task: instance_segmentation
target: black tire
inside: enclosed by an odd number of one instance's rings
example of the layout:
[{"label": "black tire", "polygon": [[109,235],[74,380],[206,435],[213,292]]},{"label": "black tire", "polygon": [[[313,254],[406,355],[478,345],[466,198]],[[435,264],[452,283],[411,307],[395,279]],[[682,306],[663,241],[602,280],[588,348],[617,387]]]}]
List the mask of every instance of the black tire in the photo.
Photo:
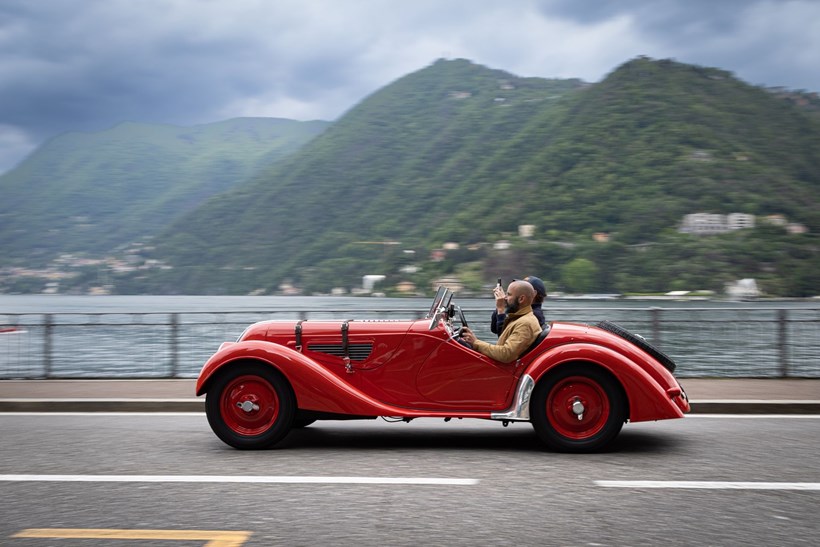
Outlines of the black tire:
[{"label": "black tire", "polygon": [[641,337],[633,334],[622,327],[609,321],[604,321],[597,324],[597,327],[612,333],[628,341],[642,349],[653,357],[672,373],[676,368],[675,362],[668,356]]},{"label": "black tire", "polygon": [[[603,448],[617,437],[627,417],[627,406],[626,397],[619,383],[606,371],[591,364],[576,363],[561,367],[549,373],[539,381],[534,390],[530,405],[531,422],[537,434],[548,447],[557,451],[577,453],[598,451]],[[578,401],[582,406],[573,405]]]},{"label": "black tire", "polygon": [[272,446],[283,439],[291,429],[295,413],[295,399],[290,386],[281,374],[268,365],[257,363],[245,363],[236,365],[229,365],[218,374],[213,380],[206,397],[206,413],[210,426],[218,437],[227,444],[237,449],[263,449]]}]

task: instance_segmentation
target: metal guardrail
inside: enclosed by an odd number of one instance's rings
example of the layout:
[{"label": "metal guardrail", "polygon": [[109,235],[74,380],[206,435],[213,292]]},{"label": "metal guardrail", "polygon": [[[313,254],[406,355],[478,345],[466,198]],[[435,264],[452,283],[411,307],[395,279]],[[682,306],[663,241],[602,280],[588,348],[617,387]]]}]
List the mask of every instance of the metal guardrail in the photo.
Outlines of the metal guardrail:
[{"label": "metal guardrail", "polygon": [[[182,378],[195,377],[202,365],[223,341],[235,340],[247,325],[260,320],[277,319],[400,319],[421,318],[425,313],[405,310],[323,310],[153,313],[82,313],[0,314],[0,379],[23,378]],[[820,308],[573,308],[545,309],[548,320],[594,323],[607,319],[643,336],[674,359],[678,365],[676,375],[683,377],[820,377]],[[492,339],[488,309],[464,309],[479,338]]]}]

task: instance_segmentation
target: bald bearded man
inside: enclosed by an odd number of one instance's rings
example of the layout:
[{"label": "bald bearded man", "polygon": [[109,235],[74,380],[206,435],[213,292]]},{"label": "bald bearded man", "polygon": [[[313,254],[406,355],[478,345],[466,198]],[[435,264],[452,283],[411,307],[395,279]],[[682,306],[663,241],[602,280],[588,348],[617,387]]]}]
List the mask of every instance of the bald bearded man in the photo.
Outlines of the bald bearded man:
[{"label": "bald bearded man", "polygon": [[542,328],[532,309],[532,303],[537,293],[530,283],[523,281],[514,281],[508,286],[505,299],[507,303],[505,311],[507,315],[503,326],[503,330],[496,344],[492,344],[479,340],[469,328],[463,327],[461,338],[471,345],[473,349],[486,356],[503,363],[509,363],[515,361],[535,340],[541,332]]}]

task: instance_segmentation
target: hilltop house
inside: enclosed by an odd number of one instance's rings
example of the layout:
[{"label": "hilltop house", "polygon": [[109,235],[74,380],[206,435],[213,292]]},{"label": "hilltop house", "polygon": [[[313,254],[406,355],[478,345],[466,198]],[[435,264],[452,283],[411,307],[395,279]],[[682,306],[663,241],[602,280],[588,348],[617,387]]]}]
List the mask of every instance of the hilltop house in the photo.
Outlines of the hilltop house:
[{"label": "hilltop house", "polygon": [[704,213],[692,213],[684,216],[679,231],[683,233],[691,233],[697,235],[709,235],[725,233],[731,231],[750,228],[754,228],[755,224],[755,216],[743,213],[733,213],[728,215]]}]

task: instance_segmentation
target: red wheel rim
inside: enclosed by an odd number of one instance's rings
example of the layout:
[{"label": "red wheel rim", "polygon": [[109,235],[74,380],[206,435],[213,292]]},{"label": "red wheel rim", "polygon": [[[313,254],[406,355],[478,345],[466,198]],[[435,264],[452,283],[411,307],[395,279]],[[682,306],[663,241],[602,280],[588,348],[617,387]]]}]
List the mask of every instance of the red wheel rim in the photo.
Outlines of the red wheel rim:
[{"label": "red wheel rim", "polygon": [[244,375],[232,380],[222,392],[220,400],[220,408],[222,416],[227,426],[237,434],[252,436],[262,434],[273,426],[278,418],[280,405],[277,393],[273,386],[265,379],[255,375]]},{"label": "red wheel rim", "polygon": [[603,429],[610,414],[610,404],[608,396],[600,384],[589,378],[581,376],[573,376],[558,381],[549,394],[546,405],[547,416],[552,426],[560,435],[573,440],[582,440],[592,437]]}]

